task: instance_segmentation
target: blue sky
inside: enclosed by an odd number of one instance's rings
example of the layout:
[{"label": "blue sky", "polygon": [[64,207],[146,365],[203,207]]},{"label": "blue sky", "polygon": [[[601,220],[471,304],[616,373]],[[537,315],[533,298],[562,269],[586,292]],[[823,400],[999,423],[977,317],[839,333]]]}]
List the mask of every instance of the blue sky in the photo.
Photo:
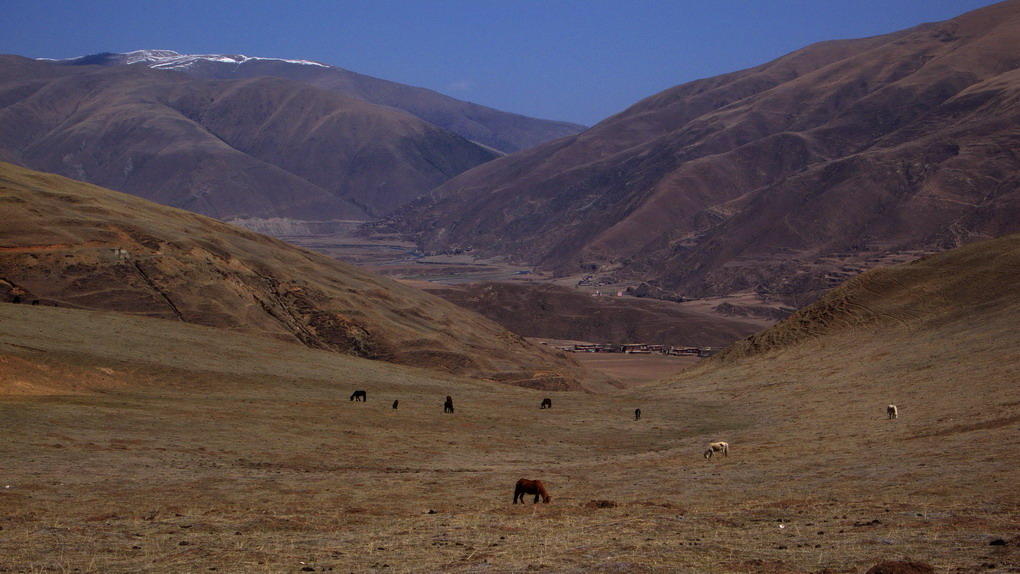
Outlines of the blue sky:
[{"label": "blue sky", "polygon": [[387,80],[428,88],[465,100],[528,116],[593,124],[654,93],[682,83],[754,66],[818,41],[873,36],[952,17],[995,2],[984,0],[447,0],[222,1],[0,0],[0,52],[35,58],[65,58],[100,52],[124,52],[141,49],[168,49],[183,53],[217,53],[313,60]]}]

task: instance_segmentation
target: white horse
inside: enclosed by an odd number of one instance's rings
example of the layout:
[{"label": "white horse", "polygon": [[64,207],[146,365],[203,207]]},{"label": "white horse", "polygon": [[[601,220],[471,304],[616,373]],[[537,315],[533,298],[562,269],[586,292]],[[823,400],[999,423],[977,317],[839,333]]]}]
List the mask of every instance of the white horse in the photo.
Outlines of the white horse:
[{"label": "white horse", "polygon": [[887,415],[889,419],[896,419],[898,416],[898,410],[896,405],[891,404],[887,406]]},{"label": "white horse", "polygon": [[719,441],[717,442],[712,442],[708,444],[707,448],[704,452],[704,458],[710,459],[717,452],[722,452],[724,456],[728,456],[729,446],[727,442]]}]

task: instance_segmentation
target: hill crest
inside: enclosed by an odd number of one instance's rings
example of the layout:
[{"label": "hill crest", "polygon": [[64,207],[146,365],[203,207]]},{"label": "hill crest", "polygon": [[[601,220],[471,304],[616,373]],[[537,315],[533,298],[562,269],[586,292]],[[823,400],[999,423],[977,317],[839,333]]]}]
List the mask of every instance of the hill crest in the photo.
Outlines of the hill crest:
[{"label": "hill crest", "polygon": [[586,127],[568,122],[533,118],[490,108],[450,97],[431,90],[392,82],[315,61],[219,54],[182,54],[169,50],[140,50],[126,53],[105,53],[55,61],[71,65],[143,65],[154,69],[180,72],[197,78],[212,79],[233,79],[269,76],[293,80],[370,103],[403,110],[427,122],[502,154],[512,153],[582,131]]},{"label": "hill crest", "polygon": [[900,340],[898,347],[909,347],[908,339],[939,338],[958,346],[966,354],[968,345],[997,345],[1011,339],[1020,310],[1020,294],[1015,287],[1020,280],[1020,233],[961,247],[919,259],[910,263],[870,270],[829,291],[815,302],[797,311],[776,325],[732,345],[717,356],[720,362],[777,353],[825,339],[889,337],[890,341]]},{"label": "hill crest", "polygon": [[572,360],[530,343],[491,322],[433,296],[323,256],[198,215],[56,176],[0,163],[4,235],[0,253],[0,296],[4,300],[81,309],[110,311],[202,325],[295,342],[311,347],[363,357],[536,387],[560,389],[578,388],[586,373]]}]

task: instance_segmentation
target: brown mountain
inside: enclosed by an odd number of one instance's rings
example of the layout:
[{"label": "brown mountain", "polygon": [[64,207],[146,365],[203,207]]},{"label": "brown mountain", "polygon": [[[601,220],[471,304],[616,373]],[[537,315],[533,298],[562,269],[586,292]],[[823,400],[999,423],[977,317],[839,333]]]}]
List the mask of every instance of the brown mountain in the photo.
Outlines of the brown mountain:
[{"label": "brown mountain", "polygon": [[816,44],[755,68],[681,85],[656,95],[582,133],[489,163],[454,178],[392,219],[392,223],[430,250],[471,249],[478,254],[501,254],[559,275],[598,272],[633,281],[645,280],[675,296],[706,296],[753,290],[798,306],[865,268],[1020,230],[1020,157],[1015,153],[1020,91],[1016,46],[1020,41],[1020,2],[1014,0],[978,10],[951,20],[878,37]]},{"label": "brown mountain", "polygon": [[250,57],[239,55],[185,55],[165,50],[143,50],[127,53],[105,53],[58,61],[70,65],[143,65],[158,69],[178,71],[197,78],[214,79],[235,79],[268,76],[290,79],[371,103],[404,110],[432,124],[503,153],[510,153],[527,149],[548,141],[581,132],[585,127],[573,123],[539,119],[501,111],[449,97],[431,90],[384,80],[316,62]]},{"label": "brown mountain", "polygon": [[529,343],[492,322],[428,294],[306,250],[204,217],[69,179],[0,163],[0,226],[3,230],[0,248],[0,300],[122,313],[196,324],[301,343],[309,347],[543,388],[576,388],[587,375],[571,360]]},{"label": "brown mountain", "polygon": [[202,80],[139,66],[70,66],[0,55],[0,159],[35,169],[55,173],[225,220],[276,218],[294,222],[291,227],[300,232],[303,222],[364,219],[390,211],[457,174],[496,157],[497,153],[402,111],[370,103],[286,79],[265,77],[234,80]]}]

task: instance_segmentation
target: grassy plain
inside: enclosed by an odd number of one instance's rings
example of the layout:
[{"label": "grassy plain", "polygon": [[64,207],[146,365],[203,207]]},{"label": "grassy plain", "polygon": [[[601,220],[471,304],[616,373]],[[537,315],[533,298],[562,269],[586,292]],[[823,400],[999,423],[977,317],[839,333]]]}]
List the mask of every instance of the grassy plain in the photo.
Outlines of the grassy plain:
[{"label": "grassy plain", "polygon": [[[1017,467],[1020,462],[1020,390],[1004,381],[972,380],[973,364],[927,388],[923,379],[943,372],[939,358],[953,361],[951,345],[928,344],[933,357],[899,358],[915,376],[889,380],[891,350],[862,349],[869,361],[839,369],[824,366],[843,351],[826,345],[771,364],[745,362],[721,371],[710,369],[671,381],[605,394],[547,393],[356,359],[285,343],[191,325],[104,313],[4,304],[0,306],[0,455],[0,572],[862,572],[881,559],[909,557],[931,563],[941,572],[1003,572],[1020,570]],[[553,496],[551,504],[511,505],[513,483],[520,477],[541,478]],[[717,438],[732,442],[730,457],[703,459],[702,445]],[[885,420],[884,405],[894,396],[903,403],[899,420]],[[1008,350],[1005,343],[974,359],[979,365]],[[347,400],[355,388],[369,392],[365,403]],[[454,396],[456,413],[442,413],[444,396]],[[992,369],[1005,378],[1017,375],[1012,367]],[[552,396],[553,409],[538,409],[543,397]]]}]

